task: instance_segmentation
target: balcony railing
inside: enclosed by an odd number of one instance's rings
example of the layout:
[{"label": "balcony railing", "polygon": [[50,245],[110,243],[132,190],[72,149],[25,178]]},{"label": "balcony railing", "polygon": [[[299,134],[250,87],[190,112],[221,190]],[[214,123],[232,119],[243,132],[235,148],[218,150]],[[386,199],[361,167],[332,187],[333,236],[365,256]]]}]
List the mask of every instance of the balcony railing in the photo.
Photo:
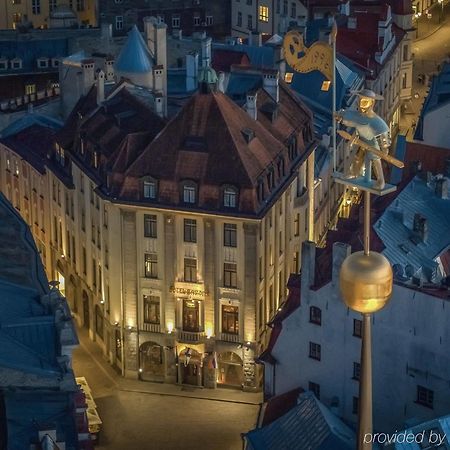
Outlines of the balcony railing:
[{"label": "balcony railing", "polygon": [[240,343],[239,334],[221,333],[220,332],[218,336],[219,340],[229,342],[236,343]]},{"label": "balcony railing", "polygon": [[156,324],[144,323],[142,325],[142,330],[145,331],[157,333],[159,333],[161,332],[161,328],[160,324]]},{"label": "balcony railing", "polygon": [[202,341],[206,334],[202,331],[198,332],[192,332],[180,330],[177,330],[177,340],[181,342],[192,343],[194,343]]}]

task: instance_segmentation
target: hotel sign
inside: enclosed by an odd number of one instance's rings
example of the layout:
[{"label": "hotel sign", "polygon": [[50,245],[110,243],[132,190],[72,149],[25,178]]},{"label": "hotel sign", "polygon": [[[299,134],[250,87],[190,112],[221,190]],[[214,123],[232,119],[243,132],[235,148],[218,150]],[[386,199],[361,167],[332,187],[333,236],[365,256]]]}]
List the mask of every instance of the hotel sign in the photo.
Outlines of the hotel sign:
[{"label": "hotel sign", "polygon": [[209,292],[198,289],[194,289],[186,288],[172,286],[169,288],[169,292],[175,294],[185,295],[192,296],[197,296],[204,297],[209,296]]}]

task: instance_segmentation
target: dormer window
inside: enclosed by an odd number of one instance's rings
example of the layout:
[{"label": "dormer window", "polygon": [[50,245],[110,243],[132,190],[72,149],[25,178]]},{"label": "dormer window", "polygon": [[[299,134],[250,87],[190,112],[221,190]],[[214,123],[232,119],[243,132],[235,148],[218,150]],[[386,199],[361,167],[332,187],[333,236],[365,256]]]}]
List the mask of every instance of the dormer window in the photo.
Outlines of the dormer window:
[{"label": "dormer window", "polygon": [[224,188],[223,199],[224,207],[231,208],[236,208],[237,204],[237,191],[234,187],[230,186],[228,186]]},{"label": "dormer window", "polygon": [[285,173],[285,169],[284,160],[283,158],[280,158],[277,164],[278,176],[279,178],[284,177]]},{"label": "dormer window", "polygon": [[57,58],[52,58],[52,67],[55,68],[59,67],[59,59]]},{"label": "dormer window", "polygon": [[275,184],[274,179],[274,172],[273,168],[270,168],[267,174],[267,181],[269,190],[271,190],[273,189]]},{"label": "dormer window", "polygon": [[155,199],[157,195],[157,181],[153,179],[148,177],[143,180],[143,194],[144,198],[149,199]]},{"label": "dormer window", "polygon": [[49,62],[48,58],[39,58],[37,61],[37,67],[41,69],[44,68],[48,68]]},{"label": "dormer window", "polygon": [[93,164],[94,168],[98,168],[99,159],[99,155],[97,151],[94,151],[93,154]]},{"label": "dormer window", "polygon": [[191,204],[195,204],[196,202],[197,187],[195,183],[190,181],[189,182],[185,182],[183,185],[183,202],[186,203]]},{"label": "dormer window", "polygon": [[11,68],[17,70],[23,69],[22,68],[22,60],[18,58],[16,58],[11,61]]},{"label": "dormer window", "polygon": [[264,194],[264,183],[261,179],[258,183],[257,189],[258,201],[261,202],[263,201],[265,197]]},{"label": "dormer window", "polygon": [[8,61],[5,59],[0,59],[0,71],[7,70],[8,66]]},{"label": "dormer window", "polygon": [[[297,140],[296,136],[292,135],[290,139],[288,144],[289,158],[292,160],[294,160],[297,155]],[[303,129],[303,133],[304,131],[306,129]]]}]

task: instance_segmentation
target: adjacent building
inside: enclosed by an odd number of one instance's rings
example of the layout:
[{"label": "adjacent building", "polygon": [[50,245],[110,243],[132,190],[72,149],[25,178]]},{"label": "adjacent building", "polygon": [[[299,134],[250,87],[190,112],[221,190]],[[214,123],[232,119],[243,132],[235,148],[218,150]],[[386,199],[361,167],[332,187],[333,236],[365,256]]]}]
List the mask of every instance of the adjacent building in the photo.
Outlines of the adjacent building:
[{"label": "adjacent building", "polygon": [[231,0],[167,0],[163,1],[155,0],[149,0],[117,1],[113,2],[101,0],[99,4],[101,23],[108,23],[113,25],[113,35],[118,36],[126,34],[135,23],[142,31],[143,27],[143,18],[150,16],[156,16],[161,23],[167,24],[169,34],[180,35],[190,35],[200,32],[205,32],[217,38],[223,38],[230,34],[230,7]]},{"label": "adjacent building", "polygon": [[0,447],[12,450],[22,450],[28,448],[64,448],[68,450],[92,449],[85,414],[86,407],[75,380],[71,365],[72,353],[78,342],[70,311],[66,301],[55,287],[50,287],[29,227],[5,197],[0,194],[0,294],[1,298],[0,369],[1,374],[0,389]]},{"label": "adjacent building", "polygon": [[10,2],[9,0],[1,0],[0,5],[0,29],[35,28],[65,28],[82,26],[87,27],[97,26],[98,11],[96,2],[92,0],[69,0],[67,4],[58,5],[57,0],[27,0],[23,2],[19,1]]},{"label": "adjacent building", "polygon": [[241,38],[252,40],[252,35],[256,34],[260,36],[271,36],[277,34],[283,34],[291,27],[300,26],[305,24],[307,17],[307,10],[303,2],[296,0],[265,0],[261,1],[253,0],[231,0],[231,35]]},{"label": "adjacent building", "polygon": [[[424,173],[402,183],[398,193],[376,199],[372,212],[375,216],[371,239],[371,248],[384,254],[394,266],[394,288],[390,303],[373,318],[373,410],[375,431],[391,432],[403,428],[406,420],[426,421],[448,412],[448,355],[446,351],[449,291],[448,274],[448,259],[450,216],[450,201],[441,191],[443,176],[428,177]],[[317,250],[313,243],[304,244],[301,275],[292,275],[288,285],[289,295],[285,303],[270,324],[272,331],[268,347],[260,358],[265,368],[265,397],[282,394],[299,386],[310,390],[347,422],[357,424],[360,367],[361,317],[344,306],[339,294],[339,271],[343,260],[353,251],[361,249],[361,226],[356,213],[354,218],[341,219],[336,231],[329,232],[327,248]]]},{"label": "adjacent building", "polygon": [[450,109],[450,102],[449,98],[450,90],[450,62],[443,62],[441,72],[432,78],[429,91],[423,105],[417,124],[414,136],[415,141],[420,141],[427,145],[441,148],[450,149],[450,133],[446,124]]}]

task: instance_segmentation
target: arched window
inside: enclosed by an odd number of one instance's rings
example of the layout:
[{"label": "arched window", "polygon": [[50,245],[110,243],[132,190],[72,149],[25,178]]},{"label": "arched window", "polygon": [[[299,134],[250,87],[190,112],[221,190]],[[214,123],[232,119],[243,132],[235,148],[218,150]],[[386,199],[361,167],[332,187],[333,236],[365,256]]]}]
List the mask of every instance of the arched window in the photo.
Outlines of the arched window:
[{"label": "arched window", "polygon": [[143,197],[146,199],[156,199],[157,195],[157,181],[151,177],[145,177],[142,181]]},{"label": "arched window", "polygon": [[236,208],[237,204],[237,189],[231,186],[227,186],[224,188],[223,195],[223,201],[224,207],[231,208]]},{"label": "arched window", "polygon": [[317,307],[313,306],[311,306],[310,309],[310,323],[315,323],[313,324],[321,325],[321,309]]},{"label": "arched window", "polygon": [[189,181],[185,181],[182,186],[182,200],[184,203],[191,204],[195,204],[197,201],[197,186],[195,182]]}]

